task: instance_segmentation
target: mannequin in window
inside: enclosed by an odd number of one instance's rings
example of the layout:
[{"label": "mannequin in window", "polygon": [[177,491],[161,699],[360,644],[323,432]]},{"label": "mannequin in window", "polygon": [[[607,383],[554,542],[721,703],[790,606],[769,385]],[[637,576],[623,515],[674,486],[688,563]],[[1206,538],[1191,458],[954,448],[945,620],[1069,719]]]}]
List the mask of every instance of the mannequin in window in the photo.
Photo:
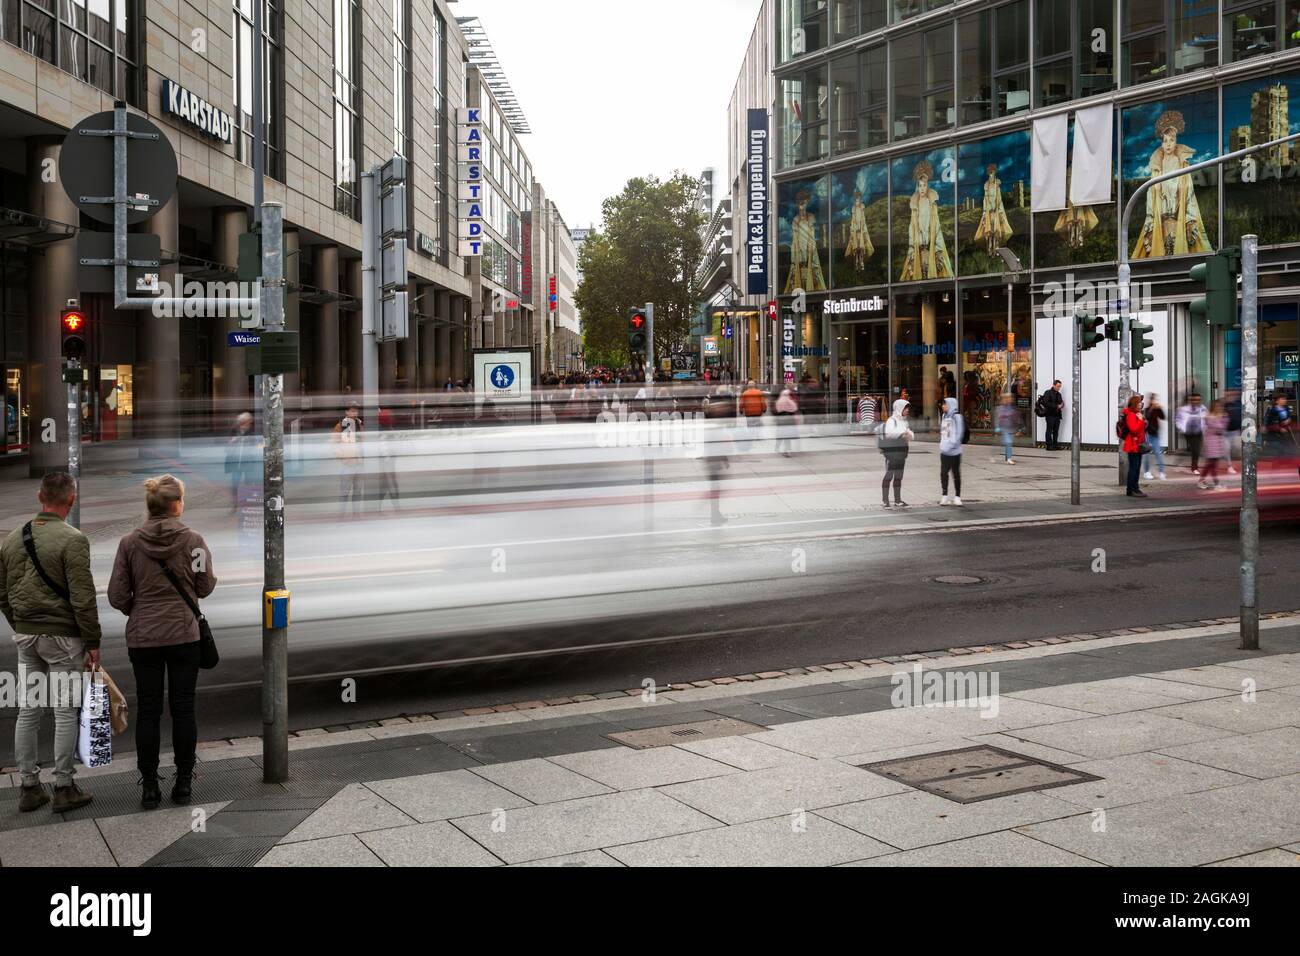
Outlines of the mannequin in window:
[{"label": "mannequin in window", "polygon": [[[1195,193],[1192,176],[1175,177],[1152,187],[1147,191],[1146,218],[1130,258],[1140,259],[1197,253],[1212,252]],[[1152,153],[1147,170],[1152,177],[1187,167],[1195,151],[1190,147],[1178,143],[1178,135],[1186,129],[1181,112],[1170,110],[1162,113],[1156,121],[1155,131],[1161,145]]]},{"label": "mannequin in window", "polygon": [[900,282],[953,276],[953,272],[940,221],[939,194],[928,184],[933,175],[933,168],[928,161],[923,160],[915,166],[912,176],[917,188],[908,200],[910,215],[908,234],[908,251],[900,273]]}]

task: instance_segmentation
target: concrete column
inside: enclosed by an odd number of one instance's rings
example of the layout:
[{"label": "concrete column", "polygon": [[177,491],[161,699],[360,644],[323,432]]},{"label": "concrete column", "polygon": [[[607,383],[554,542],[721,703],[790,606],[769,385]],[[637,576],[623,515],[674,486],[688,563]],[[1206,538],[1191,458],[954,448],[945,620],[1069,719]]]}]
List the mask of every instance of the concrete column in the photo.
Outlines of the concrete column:
[{"label": "concrete column", "polygon": [[[316,324],[313,330],[313,348],[308,380],[310,391],[315,396],[336,395],[341,391],[340,326],[339,308],[336,301],[316,306]],[[325,292],[337,294],[339,290],[339,269],[338,246],[324,245],[313,248],[313,285]]]},{"label": "concrete column", "polygon": [[[224,318],[214,317],[209,320],[214,380],[214,397],[218,399],[219,407],[217,414],[218,424],[237,415],[242,409],[235,407],[250,401],[250,388],[245,368],[244,350],[228,346],[227,333],[239,330],[241,326],[239,316],[228,316]],[[238,262],[238,237],[248,231],[248,215],[246,209],[241,207],[221,207],[213,210],[213,259],[233,269]]]},{"label": "concrete column", "polygon": [[419,391],[426,394],[441,390],[445,381],[438,378],[437,363],[437,327],[433,319],[420,322],[419,330],[417,383]]},{"label": "concrete column", "polygon": [[[59,317],[69,298],[78,298],[76,238],[69,238],[29,252],[27,369],[23,385],[29,406],[29,476],[37,478],[51,470],[67,468],[67,414],[66,387],[62,380],[61,335]],[[79,222],[79,212],[55,177],[46,176],[47,170],[56,170],[62,138],[32,137],[27,140],[28,208],[35,215],[74,225]],[[55,423],[52,429],[46,427],[47,419]],[[56,437],[55,441],[42,441],[45,436]]]},{"label": "concrete column", "polygon": [[[286,296],[285,305],[285,328],[289,331],[297,331],[301,330],[300,311],[300,294],[295,287],[300,280],[301,270],[300,236],[297,229],[286,227],[284,231],[284,274],[290,290]],[[284,380],[284,394],[290,406],[296,409],[301,393],[301,377],[299,373],[286,373]],[[300,351],[299,362],[300,367],[306,364],[306,358]]]},{"label": "concrete column", "polygon": [[385,393],[392,393],[397,389],[398,342],[384,342],[379,347],[379,372],[378,381],[381,391]]},{"label": "concrete column", "polygon": [[[363,382],[363,320],[362,312],[359,307],[356,311],[347,312],[345,318],[345,346],[346,350],[345,365],[347,370],[348,384],[354,397],[361,397]],[[358,258],[347,260],[345,267],[347,279],[346,290],[355,300],[360,301],[362,297],[362,261]]]},{"label": "concrete column", "polygon": [[[413,317],[410,322],[408,338],[397,343],[397,359],[399,367],[397,377],[405,393],[412,394],[418,389],[419,379],[419,322]],[[421,307],[425,305],[423,301],[417,303],[421,288],[411,281],[408,285],[408,302],[412,304],[412,311],[422,311]]]},{"label": "concrete column", "polygon": [[453,373],[451,347],[453,332],[450,323],[453,317],[452,297],[450,292],[440,291],[436,295],[438,324],[433,328],[434,352],[434,378],[437,388],[442,389],[449,377],[455,379],[459,377]]},{"label": "concrete column", "polygon": [[[151,310],[139,310],[124,314],[134,317],[136,335],[135,402],[136,435],[144,439],[140,452],[142,459],[156,456],[173,460],[179,452],[180,416],[180,316],[155,317]],[[144,225],[145,230],[159,235],[164,258],[179,248],[179,197],[174,197]],[[176,296],[180,294],[177,281],[180,277],[175,267],[164,265],[160,271],[160,279]]]}]

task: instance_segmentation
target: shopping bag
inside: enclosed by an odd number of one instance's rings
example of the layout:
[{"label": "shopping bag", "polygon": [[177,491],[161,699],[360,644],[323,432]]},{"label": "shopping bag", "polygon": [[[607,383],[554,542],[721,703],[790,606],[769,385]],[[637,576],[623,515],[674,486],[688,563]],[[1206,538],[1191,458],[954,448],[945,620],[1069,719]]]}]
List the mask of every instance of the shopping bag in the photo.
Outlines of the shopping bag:
[{"label": "shopping bag", "polygon": [[109,693],[110,715],[112,730],[114,734],[124,733],[128,726],[128,702],[105,668],[99,667],[98,671],[103,677]]},{"label": "shopping bag", "polygon": [[97,671],[92,671],[89,679],[85,681],[82,706],[79,717],[78,758],[85,767],[92,768],[110,765],[112,758],[112,723],[110,697],[107,683],[102,679]]}]

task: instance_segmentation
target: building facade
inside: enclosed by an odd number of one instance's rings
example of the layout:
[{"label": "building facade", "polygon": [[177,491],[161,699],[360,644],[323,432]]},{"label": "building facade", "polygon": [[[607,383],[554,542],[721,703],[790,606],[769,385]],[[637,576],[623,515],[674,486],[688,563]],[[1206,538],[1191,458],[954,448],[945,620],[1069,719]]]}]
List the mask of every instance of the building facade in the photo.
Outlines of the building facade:
[{"label": "building facade", "polygon": [[[1059,377],[1069,390],[1074,308],[1113,315],[1118,251],[1124,243],[1133,261],[1135,312],[1155,327],[1155,362],[1134,374],[1135,387],[1175,404],[1193,387],[1208,398],[1229,397],[1239,385],[1239,333],[1192,320],[1187,305],[1199,292],[1187,272],[1207,254],[1255,233],[1261,240],[1260,402],[1277,393],[1296,399],[1297,310],[1300,305],[1300,154],[1285,146],[1152,189],[1122,236],[1122,204],[1149,177],[1300,129],[1300,115],[1290,114],[1291,93],[1300,90],[1300,7],[1290,2],[1184,4],[1150,0],[772,0],[777,288],[781,326],[793,332],[792,376],[821,378],[847,413],[861,397],[910,398],[915,418],[934,423],[942,397],[958,397],[974,430],[991,430],[994,404],[1009,393],[1020,413],[1022,441],[1043,437],[1032,413],[1033,399]],[[1109,106],[1113,149],[1110,199],[1085,205],[1034,203],[1031,146],[1037,121],[1064,116],[1069,136],[1078,138],[1080,109]],[[1082,437],[1089,444],[1109,444],[1120,361],[1118,345],[1085,355]]]}]

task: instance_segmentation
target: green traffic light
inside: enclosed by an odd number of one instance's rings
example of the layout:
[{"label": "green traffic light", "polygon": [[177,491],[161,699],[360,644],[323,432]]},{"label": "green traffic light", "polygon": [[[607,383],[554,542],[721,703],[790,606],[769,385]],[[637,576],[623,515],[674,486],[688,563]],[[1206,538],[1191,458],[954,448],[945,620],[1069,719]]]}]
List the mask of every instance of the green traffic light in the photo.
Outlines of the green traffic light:
[{"label": "green traffic light", "polygon": [[1205,295],[1194,299],[1189,306],[1189,312],[1195,318],[1202,319],[1215,326],[1232,327],[1238,323],[1237,277],[1239,270],[1239,250],[1234,247],[1228,247],[1191,268],[1188,273],[1189,279],[1205,288]]},{"label": "green traffic light", "polygon": [[1155,361],[1155,357],[1151,352],[1155,344],[1153,340],[1146,337],[1147,333],[1153,333],[1154,326],[1137,323],[1130,323],[1131,351],[1130,367],[1135,370]]}]

